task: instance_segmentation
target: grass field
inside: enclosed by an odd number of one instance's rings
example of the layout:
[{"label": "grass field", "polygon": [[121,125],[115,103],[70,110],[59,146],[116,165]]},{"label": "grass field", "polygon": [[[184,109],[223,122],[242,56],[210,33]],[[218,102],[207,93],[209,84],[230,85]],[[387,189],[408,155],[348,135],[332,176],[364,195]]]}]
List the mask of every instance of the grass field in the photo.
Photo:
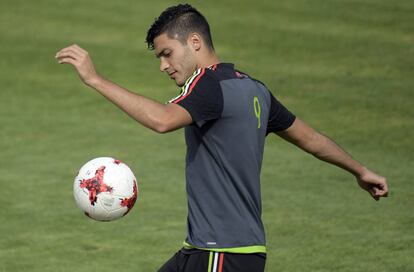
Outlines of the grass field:
[{"label": "grass field", "polygon": [[[158,62],[144,44],[147,28],[163,9],[178,2],[160,1],[0,0],[0,186],[0,272],[31,271],[154,271],[180,247],[186,231],[186,203],[184,187],[184,167],[185,145],[182,131],[158,135],[140,126],[95,92],[82,85],[71,67],[57,64],[54,57],[59,49],[75,42],[89,50],[100,73],[128,88],[164,103],[179,92],[172,82],[158,71]],[[379,202],[374,201],[356,185],[352,176],[341,170],[316,160],[275,136],[268,136],[262,174],[263,216],[267,233],[268,251],[267,271],[414,271],[414,120],[414,2],[410,0],[390,1],[385,0],[243,1],[230,0],[216,3],[209,1],[191,1],[210,21],[217,52],[223,61],[236,63],[238,68],[265,82],[273,92],[290,110],[319,130],[333,138],[356,158],[388,178],[391,197]],[[139,178],[140,196],[135,208],[127,217],[115,222],[101,223],[87,219],[76,207],[72,195],[73,179],[80,165],[97,156],[114,156],[128,163]]]}]

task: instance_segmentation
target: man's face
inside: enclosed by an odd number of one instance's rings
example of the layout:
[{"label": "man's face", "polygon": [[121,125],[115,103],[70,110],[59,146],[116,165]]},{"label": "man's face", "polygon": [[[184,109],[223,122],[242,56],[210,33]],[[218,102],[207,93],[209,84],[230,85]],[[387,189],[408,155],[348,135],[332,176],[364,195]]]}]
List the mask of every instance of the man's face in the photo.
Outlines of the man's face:
[{"label": "man's face", "polygon": [[179,40],[167,37],[167,34],[161,34],[154,39],[154,48],[155,54],[160,60],[160,68],[161,72],[166,72],[170,78],[175,80],[176,84],[180,87],[184,85],[186,80],[193,74],[197,67],[195,58],[194,53],[188,45],[183,45]]}]

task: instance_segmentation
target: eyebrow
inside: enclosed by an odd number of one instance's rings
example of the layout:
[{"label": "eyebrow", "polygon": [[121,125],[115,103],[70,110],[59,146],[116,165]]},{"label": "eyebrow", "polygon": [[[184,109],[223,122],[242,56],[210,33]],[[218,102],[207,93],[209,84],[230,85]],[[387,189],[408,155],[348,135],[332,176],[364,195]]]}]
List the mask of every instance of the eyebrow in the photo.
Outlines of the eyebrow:
[{"label": "eyebrow", "polygon": [[164,52],[170,49],[168,48],[166,48],[164,49],[159,53],[157,54],[156,52],[155,56],[158,58],[159,58],[166,53]]},{"label": "eyebrow", "polygon": [[160,53],[157,54],[156,52],[155,56],[158,58],[161,58],[159,57],[165,53],[163,52],[167,49],[163,49]]}]

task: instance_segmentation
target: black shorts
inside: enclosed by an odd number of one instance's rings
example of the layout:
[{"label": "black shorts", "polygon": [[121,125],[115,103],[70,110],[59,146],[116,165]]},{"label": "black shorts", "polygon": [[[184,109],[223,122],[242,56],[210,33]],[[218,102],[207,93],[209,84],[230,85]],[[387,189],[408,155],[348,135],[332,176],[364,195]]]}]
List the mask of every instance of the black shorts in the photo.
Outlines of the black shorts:
[{"label": "black shorts", "polygon": [[262,253],[246,254],[224,253],[195,249],[183,249],[180,250],[157,271],[160,272],[263,272],[265,267],[266,255]]}]

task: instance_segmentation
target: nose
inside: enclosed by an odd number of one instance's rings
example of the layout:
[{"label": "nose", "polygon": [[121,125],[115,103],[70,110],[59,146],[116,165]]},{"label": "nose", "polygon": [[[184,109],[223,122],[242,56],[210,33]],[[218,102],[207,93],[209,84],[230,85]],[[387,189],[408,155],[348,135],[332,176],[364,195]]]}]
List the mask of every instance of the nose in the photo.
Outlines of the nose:
[{"label": "nose", "polygon": [[170,66],[169,63],[164,59],[166,58],[160,57],[160,70],[161,72],[165,72],[169,67]]}]

